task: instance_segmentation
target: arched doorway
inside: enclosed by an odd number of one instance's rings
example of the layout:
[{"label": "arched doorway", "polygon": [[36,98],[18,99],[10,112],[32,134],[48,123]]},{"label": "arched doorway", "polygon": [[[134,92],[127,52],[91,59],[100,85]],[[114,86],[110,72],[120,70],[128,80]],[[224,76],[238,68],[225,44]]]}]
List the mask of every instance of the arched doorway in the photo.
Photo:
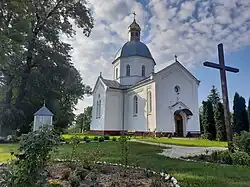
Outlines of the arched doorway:
[{"label": "arched doorway", "polygon": [[178,137],[183,137],[184,136],[183,129],[183,117],[179,114],[175,114],[175,131]]}]

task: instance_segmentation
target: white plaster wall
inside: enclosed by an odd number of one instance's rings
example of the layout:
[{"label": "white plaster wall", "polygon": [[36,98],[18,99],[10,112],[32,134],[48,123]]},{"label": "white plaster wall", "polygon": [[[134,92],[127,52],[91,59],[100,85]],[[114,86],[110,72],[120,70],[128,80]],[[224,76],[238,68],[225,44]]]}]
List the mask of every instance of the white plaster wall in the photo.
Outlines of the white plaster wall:
[{"label": "white plaster wall", "polygon": [[[125,110],[126,112],[125,125],[128,130],[144,131],[148,131],[150,129],[151,131],[154,130],[156,122],[155,119],[155,104],[154,99],[155,101],[154,87],[154,83],[151,83],[144,86],[139,87],[126,93],[125,100]],[[152,112],[150,115],[148,114],[147,101],[147,91],[150,89],[152,92]],[[136,94],[138,98],[138,112],[137,116],[134,116],[133,105],[134,100],[133,99]]]},{"label": "white plaster wall", "polygon": [[[97,83],[96,87],[93,94],[93,104],[92,115],[92,119],[90,127],[90,130],[104,130],[105,115],[105,111],[104,109],[106,105],[106,86],[99,80]],[[98,97],[99,93],[100,94],[101,102],[101,114],[100,118],[96,118],[97,103]]]},{"label": "white plaster wall", "polygon": [[53,117],[54,116],[35,116],[34,119],[34,125],[33,129],[34,131],[39,129],[41,126],[46,125],[52,125]]},{"label": "white plaster wall", "polygon": [[113,89],[107,89],[106,96],[105,116],[105,127],[104,125],[105,130],[122,130],[123,111],[123,95],[122,91]]},{"label": "white plaster wall", "polygon": [[[133,56],[129,57],[124,57],[116,61],[113,66],[114,69],[113,70],[114,75],[113,76],[115,81],[115,68],[119,67],[119,77],[117,80],[120,84],[125,85],[132,85],[148,76],[153,72],[154,72],[154,61],[151,59],[143,57],[137,56]],[[126,67],[129,63],[130,67],[130,76],[126,76]],[[145,77],[141,76],[142,69],[142,65],[146,66],[145,67]]]},{"label": "white plaster wall", "polygon": [[198,86],[195,80],[190,77],[178,64],[175,64],[170,67],[172,68],[167,68],[161,71],[155,75],[156,87],[156,117],[157,131],[175,132],[174,110],[170,110],[169,106],[174,105],[177,101],[177,95],[174,90],[175,85],[179,85],[180,87],[179,101],[183,102],[188,108],[192,111],[193,115],[188,121],[186,127],[186,132],[191,131],[200,131],[199,119],[198,102]]}]

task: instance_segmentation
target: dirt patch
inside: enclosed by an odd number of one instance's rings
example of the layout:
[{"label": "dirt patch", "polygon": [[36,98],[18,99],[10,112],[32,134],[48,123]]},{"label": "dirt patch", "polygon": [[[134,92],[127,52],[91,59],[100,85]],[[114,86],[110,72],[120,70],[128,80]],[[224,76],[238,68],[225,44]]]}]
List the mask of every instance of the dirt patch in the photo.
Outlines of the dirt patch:
[{"label": "dirt patch", "polygon": [[120,166],[100,165],[95,169],[89,170],[82,168],[78,168],[72,169],[69,164],[65,163],[56,163],[50,166],[49,166],[47,170],[49,174],[48,179],[51,181],[55,180],[60,181],[63,187],[70,187],[72,182],[72,174],[80,175],[78,179],[80,179],[79,184],[80,187],[89,187],[93,186],[104,187],[171,187],[175,186],[169,181],[165,181],[162,176],[161,178],[159,175],[153,174],[149,172],[142,169],[126,168]]}]

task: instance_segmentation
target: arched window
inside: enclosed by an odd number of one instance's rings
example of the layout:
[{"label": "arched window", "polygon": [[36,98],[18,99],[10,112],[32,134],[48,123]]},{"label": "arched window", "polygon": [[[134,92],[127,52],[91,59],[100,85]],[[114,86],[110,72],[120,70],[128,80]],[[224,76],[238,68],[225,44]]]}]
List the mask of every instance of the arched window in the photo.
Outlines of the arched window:
[{"label": "arched window", "polygon": [[130,65],[127,65],[126,68],[126,76],[130,76]]},{"label": "arched window", "polygon": [[148,112],[151,113],[152,111],[152,95],[151,91],[148,91]]},{"label": "arched window", "polygon": [[142,73],[141,71],[142,76],[145,76],[145,67],[146,66],[142,65]]},{"label": "arched window", "polygon": [[96,118],[100,118],[101,114],[101,102],[100,95],[99,93],[96,105]]},{"label": "arched window", "polygon": [[138,113],[138,97],[136,96],[134,96],[133,101],[133,113],[135,117]]},{"label": "arched window", "polygon": [[116,68],[116,73],[115,71],[116,79],[118,79],[118,68]]}]

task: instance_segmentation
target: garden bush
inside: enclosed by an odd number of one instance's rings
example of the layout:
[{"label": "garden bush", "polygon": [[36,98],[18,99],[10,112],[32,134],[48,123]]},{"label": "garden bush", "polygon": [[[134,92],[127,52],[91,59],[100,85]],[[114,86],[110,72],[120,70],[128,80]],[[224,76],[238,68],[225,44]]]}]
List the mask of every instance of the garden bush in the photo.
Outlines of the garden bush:
[{"label": "garden bush", "polygon": [[89,139],[88,139],[84,142],[89,143],[92,141]]},{"label": "garden bush", "polygon": [[78,187],[80,184],[81,179],[80,176],[76,175],[75,171],[74,173],[73,171],[69,177],[69,179],[71,187]]},{"label": "garden bush", "polygon": [[104,137],[102,136],[100,136],[98,140],[100,141],[98,142],[104,142]]},{"label": "garden bush", "polygon": [[192,136],[191,132],[188,132],[186,136],[187,138],[191,138]]},{"label": "garden bush", "polygon": [[6,175],[6,186],[13,186],[26,187],[30,186],[35,187],[45,186],[47,183],[45,167],[50,157],[51,151],[55,149],[59,143],[59,139],[51,128],[47,126],[44,126],[37,131],[31,132],[26,136],[22,137],[20,142],[19,153],[14,155],[18,158],[11,162],[10,166]]},{"label": "garden bush", "polygon": [[112,141],[117,141],[117,139],[118,138],[114,137],[113,136]]},{"label": "garden bush", "polygon": [[89,139],[88,135],[87,137],[86,135],[83,139],[83,141],[85,141]]},{"label": "garden bush", "polygon": [[109,135],[104,135],[104,140],[109,140],[110,139]]},{"label": "garden bush", "polygon": [[232,164],[232,162],[231,153],[228,151],[219,151],[217,152],[218,156],[218,160],[220,163],[227,164]]},{"label": "garden bush", "polygon": [[96,136],[92,139],[95,141],[98,141],[98,136]]},{"label": "garden bush", "polygon": [[231,154],[233,164],[238,165],[245,165],[250,166],[250,157],[246,152],[238,151],[239,152],[232,153],[232,156]]},{"label": "garden bush", "polygon": [[235,146],[236,150],[245,152],[249,154],[250,156],[250,132],[242,131],[240,135],[238,135],[236,134],[233,138],[233,142]]}]

